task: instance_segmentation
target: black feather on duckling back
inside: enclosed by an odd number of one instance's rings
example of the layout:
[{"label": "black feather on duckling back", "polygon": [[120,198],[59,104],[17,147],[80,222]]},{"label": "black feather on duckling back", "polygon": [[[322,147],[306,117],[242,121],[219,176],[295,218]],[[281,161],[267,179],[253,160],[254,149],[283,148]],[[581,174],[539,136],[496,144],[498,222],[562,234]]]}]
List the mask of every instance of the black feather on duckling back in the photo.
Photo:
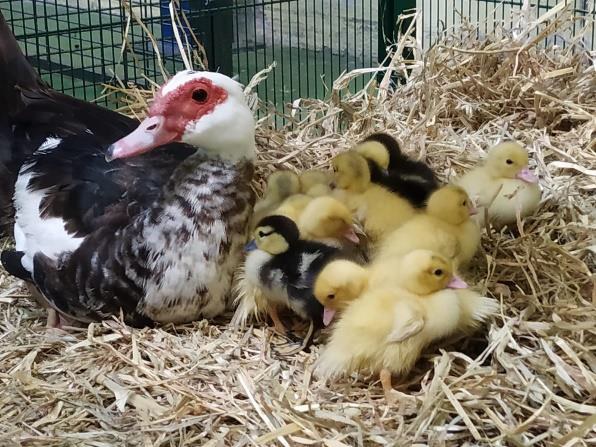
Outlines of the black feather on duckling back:
[{"label": "black feather on duckling back", "polygon": [[372,160],[367,158],[368,163],[371,174],[371,181],[399,194],[410,202],[414,207],[423,207],[431,193],[439,187],[439,183],[431,168],[422,161],[413,160],[403,153],[397,140],[391,136],[385,133],[375,133],[365,138],[362,143],[374,141],[379,143],[384,146],[388,153],[389,157],[389,162],[387,172],[380,166]]},{"label": "black feather on duckling back", "polygon": [[305,344],[305,349],[309,348],[313,341],[315,335],[323,326],[323,307],[316,299],[313,294],[314,281],[317,275],[328,262],[343,256],[340,249],[314,241],[299,239],[299,231],[295,222],[285,216],[273,215],[264,218],[256,225],[255,235],[262,240],[255,242],[260,251],[267,251],[263,246],[263,239],[268,237],[281,236],[287,244],[285,251],[276,253],[265,259],[261,256],[250,254],[246,262],[247,266],[252,263],[261,263],[252,267],[258,274],[258,278],[254,278],[262,289],[267,291],[266,295],[272,301],[272,305],[279,304],[287,306],[302,318],[313,322],[313,330]]}]

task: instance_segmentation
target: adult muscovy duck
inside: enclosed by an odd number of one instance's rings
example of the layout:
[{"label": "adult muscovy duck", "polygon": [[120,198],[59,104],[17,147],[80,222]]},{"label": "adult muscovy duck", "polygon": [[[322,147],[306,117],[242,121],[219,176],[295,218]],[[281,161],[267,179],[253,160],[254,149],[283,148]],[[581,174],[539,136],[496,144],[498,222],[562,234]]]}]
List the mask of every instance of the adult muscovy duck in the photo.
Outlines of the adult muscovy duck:
[{"label": "adult muscovy duck", "polygon": [[[226,307],[234,270],[240,259],[254,199],[250,186],[255,155],[254,120],[240,85],[228,77],[218,73],[186,71],[176,74],[157,93],[145,119],[140,124],[115,112],[56,93],[37,82],[6,23],[0,17],[0,60],[17,61],[0,69],[3,79],[10,79],[21,91],[17,94],[3,86],[0,101],[14,100],[3,119],[2,148],[9,153],[8,170],[18,168],[18,177],[14,186],[15,234],[16,250],[2,252],[2,263],[9,272],[29,282],[54,314],[84,322],[95,321],[122,314],[129,325],[142,326],[157,322],[184,322],[221,313]],[[20,84],[19,73],[29,73]]]}]

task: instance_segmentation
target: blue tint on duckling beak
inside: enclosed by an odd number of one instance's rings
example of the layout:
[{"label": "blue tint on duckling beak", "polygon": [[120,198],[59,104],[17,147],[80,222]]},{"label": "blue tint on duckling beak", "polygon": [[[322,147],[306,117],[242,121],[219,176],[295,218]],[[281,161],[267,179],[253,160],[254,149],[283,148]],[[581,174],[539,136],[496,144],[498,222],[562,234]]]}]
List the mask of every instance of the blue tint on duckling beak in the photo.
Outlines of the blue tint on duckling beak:
[{"label": "blue tint on duckling beak", "polygon": [[245,252],[249,252],[254,250],[257,249],[256,241],[254,239],[245,245],[244,250]]}]

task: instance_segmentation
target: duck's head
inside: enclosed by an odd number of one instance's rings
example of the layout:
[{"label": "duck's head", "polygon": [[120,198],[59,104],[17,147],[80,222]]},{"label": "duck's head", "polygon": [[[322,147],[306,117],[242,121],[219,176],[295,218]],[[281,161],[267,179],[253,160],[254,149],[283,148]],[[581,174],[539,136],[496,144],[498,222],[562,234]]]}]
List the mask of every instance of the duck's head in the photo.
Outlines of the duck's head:
[{"label": "duck's head", "polygon": [[324,306],[323,322],[326,327],[329,324],[337,311],[343,310],[354,300],[363,294],[368,285],[368,273],[365,268],[349,260],[335,260],[326,265],[317,276],[313,288],[313,294],[318,301]]},{"label": "duck's head", "polygon": [[418,295],[428,295],[447,288],[459,289],[468,287],[465,282],[455,275],[452,264],[444,257],[429,250],[415,250],[404,256],[400,265],[399,275],[401,276],[402,286],[409,291]]},{"label": "duck's head", "polygon": [[447,185],[432,193],[427,204],[427,210],[428,214],[454,225],[459,225],[465,223],[472,215],[477,213],[477,211],[465,190],[459,186],[453,185]]},{"label": "duck's head", "polygon": [[246,250],[250,251],[257,248],[270,254],[275,255],[283,253],[289,250],[292,245],[299,239],[299,231],[297,226],[294,221],[284,216],[276,215],[272,215],[264,218],[258,223],[253,233],[253,240],[247,245]]},{"label": "duck's head", "polygon": [[528,183],[537,183],[538,179],[534,173],[528,167],[529,158],[526,149],[516,142],[512,141],[507,141],[499,144],[492,148],[489,152],[486,161],[486,166],[495,178],[501,178],[518,179]]},{"label": "duck's head", "polygon": [[334,174],[334,186],[338,188],[344,189],[354,193],[360,193],[365,191],[369,186],[371,182],[371,174],[366,159],[355,151],[347,151],[336,156],[331,162]]},{"label": "duck's head", "polygon": [[325,196],[321,196],[310,201],[301,214],[298,221],[301,229],[305,237],[317,239],[328,238],[340,239],[344,238],[355,244],[359,243],[359,239],[353,226],[352,215],[348,208],[342,203],[333,197]]},{"label": "duck's head", "polygon": [[112,144],[106,152],[106,159],[126,158],[142,154],[169,143],[180,142],[202,149],[210,156],[229,160],[252,159],[255,154],[255,143],[254,139],[255,123],[252,113],[247,104],[243,90],[237,82],[225,75],[213,72],[197,72],[190,70],[179,72],[159,89],[145,118],[133,132]]},{"label": "duck's head", "polygon": [[265,192],[265,196],[275,200],[281,201],[288,197],[299,193],[300,189],[300,184],[298,175],[292,171],[286,170],[280,170],[272,173],[267,180],[267,187]]}]

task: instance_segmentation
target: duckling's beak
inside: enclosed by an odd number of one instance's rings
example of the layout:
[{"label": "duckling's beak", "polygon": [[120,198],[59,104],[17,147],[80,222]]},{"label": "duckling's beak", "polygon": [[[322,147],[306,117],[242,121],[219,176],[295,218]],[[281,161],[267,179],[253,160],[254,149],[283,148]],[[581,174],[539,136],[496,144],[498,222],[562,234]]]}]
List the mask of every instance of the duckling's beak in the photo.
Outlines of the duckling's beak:
[{"label": "duckling's beak", "polygon": [[245,245],[244,250],[245,252],[249,252],[254,250],[257,249],[256,241],[254,239]]},{"label": "duckling's beak", "polygon": [[527,167],[525,167],[517,173],[516,178],[528,183],[537,183],[538,181],[538,177]]},{"label": "duckling's beak", "polygon": [[324,309],[323,318],[323,322],[324,326],[328,326],[331,322],[336,314],[336,310],[326,307]]},{"label": "duckling's beak", "polygon": [[356,244],[358,244],[360,240],[353,227],[354,226],[349,226],[346,230],[342,235],[344,238]]},{"label": "duckling's beak", "polygon": [[447,288],[454,289],[465,289],[469,287],[468,284],[456,275],[454,275],[450,282],[447,284]]},{"label": "duckling's beak", "polygon": [[472,216],[477,214],[478,212],[478,208],[474,207],[476,206],[471,206],[469,209],[469,215]]}]

